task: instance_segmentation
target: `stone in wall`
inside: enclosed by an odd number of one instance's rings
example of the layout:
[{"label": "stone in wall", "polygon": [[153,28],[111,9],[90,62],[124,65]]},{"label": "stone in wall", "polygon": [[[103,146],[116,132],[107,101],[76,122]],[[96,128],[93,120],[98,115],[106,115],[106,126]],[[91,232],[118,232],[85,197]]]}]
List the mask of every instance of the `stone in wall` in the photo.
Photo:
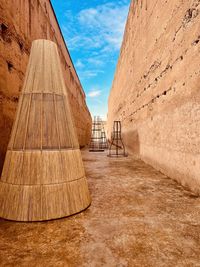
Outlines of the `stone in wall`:
[{"label": "stone in wall", "polygon": [[188,186],[195,192],[200,193],[200,0],[183,1],[179,0],[172,1],[138,0],[131,3],[130,9],[122,46],[113,84],[109,98],[108,126],[111,133],[113,120],[121,120],[124,132],[123,137],[129,153],[133,153],[162,172],[178,181],[183,185]]},{"label": "stone in wall", "polygon": [[85,95],[75,69],[64,41],[53,10],[50,1],[46,0],[21,0],[23,1],[15,0],[2,0],[0,3],[0,173],[1,171],[14,118],[19,96],[23,82],[30,51],[31,43],[33,40],[42,38],[51,40],[57,43],[63,70],[66,86],[68,90],[69,98],[76,127],[80,146],[84,146],[90,141],[91,117],[85,101]]}]

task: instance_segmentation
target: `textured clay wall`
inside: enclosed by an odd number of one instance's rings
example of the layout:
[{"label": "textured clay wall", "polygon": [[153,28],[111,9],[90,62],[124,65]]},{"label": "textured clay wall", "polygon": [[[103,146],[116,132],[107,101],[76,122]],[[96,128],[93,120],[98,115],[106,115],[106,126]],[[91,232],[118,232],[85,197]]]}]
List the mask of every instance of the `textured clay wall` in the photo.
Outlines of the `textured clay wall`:
[{"label": "textured clay wall", "polygon": [[188,186],[195,192],[200,192],[200,0],[168,0],[164,1],[152,0],[132,1],[130,9],[123,42],[112,88],[109,99],[108,123],[110,132],[114,118],[122,120],[124,141],[129,153],[135,153],[143,160],[184,185]]},{"label": "textured clay wall", "polygon": [[0,3],[0,84],[0,173],[1,171],[3,162],[16,110],[19,94],[22,87],[25,72],[29,56],[32,40],[44,38],[52,40],[57,43],[62,64],[64,77],[68,91],[71,106],[79,140],[80,146],[83,146],[88,143],[91,125],[91,117],[85,102],[85,95],[64,42],[56,19],[51,4],[48,0],[1,0]]}]

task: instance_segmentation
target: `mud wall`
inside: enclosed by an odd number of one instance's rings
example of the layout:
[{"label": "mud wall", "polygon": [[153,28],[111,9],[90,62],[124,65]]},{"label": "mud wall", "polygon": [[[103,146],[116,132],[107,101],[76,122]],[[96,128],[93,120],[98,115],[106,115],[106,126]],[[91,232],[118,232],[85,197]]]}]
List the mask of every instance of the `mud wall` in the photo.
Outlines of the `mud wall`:
[{"label": "mud wall", "polygon": [[88,143],[91,125],[91,117],[85,102],[85,95],[65,44],[52,7],[50,1],[46,0],[1,0],[0,3],[0,173],[1,171],[3,162],[16,110],[19,94],[22,87],[25,72],[29,56],[32,40],[43,38],[51,40],[57,43],[62,64],[63,72],[69,96],[80,145],[83,146]]},{"label": "mud wall", "polygon": [[196,192],[200,193],[200,0],[185,1],[181,0],[170,1],[146,0],[132,1],[118,63],[109,99],[108,126],[111,133],[113,120],[122,120],[124,141],[129,153],[133,153],[149,164]]}]

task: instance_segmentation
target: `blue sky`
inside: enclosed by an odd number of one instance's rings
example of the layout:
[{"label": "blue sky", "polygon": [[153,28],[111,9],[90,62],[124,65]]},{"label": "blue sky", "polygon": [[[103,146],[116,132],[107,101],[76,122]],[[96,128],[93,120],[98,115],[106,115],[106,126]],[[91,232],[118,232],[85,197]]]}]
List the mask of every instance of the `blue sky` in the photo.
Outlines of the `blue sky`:
[{"label": "blue sky", "polygon": [[56,0],[51,0],[53,6],[59,22],[60,26],[68,48],[77,72],[86,95],[86,101],[92,116],[99,115],[106,120],[109,91],[111,88],[120,49],[129,6],[131,0],[64,0],[60,1]]}]

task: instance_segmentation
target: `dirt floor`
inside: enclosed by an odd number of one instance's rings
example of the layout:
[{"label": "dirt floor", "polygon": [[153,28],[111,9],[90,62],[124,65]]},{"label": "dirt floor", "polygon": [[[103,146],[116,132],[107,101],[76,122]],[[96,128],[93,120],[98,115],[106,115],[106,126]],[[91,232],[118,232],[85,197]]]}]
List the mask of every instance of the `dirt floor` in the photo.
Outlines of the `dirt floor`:
[{"label": "dirt floor", "polygon": [[200,199],[173,181],[142,162],[133,158],[113,159],[107,158],[105,153],[90,153],[84,150],[83,157],[92,197],[92,205],[84,212],[68,218],[40,223],[19,223],[0,220],[0,266],[47,266],[106,266],[110,267],[114,266],[163,267],[185,267],[200,266]]}]

